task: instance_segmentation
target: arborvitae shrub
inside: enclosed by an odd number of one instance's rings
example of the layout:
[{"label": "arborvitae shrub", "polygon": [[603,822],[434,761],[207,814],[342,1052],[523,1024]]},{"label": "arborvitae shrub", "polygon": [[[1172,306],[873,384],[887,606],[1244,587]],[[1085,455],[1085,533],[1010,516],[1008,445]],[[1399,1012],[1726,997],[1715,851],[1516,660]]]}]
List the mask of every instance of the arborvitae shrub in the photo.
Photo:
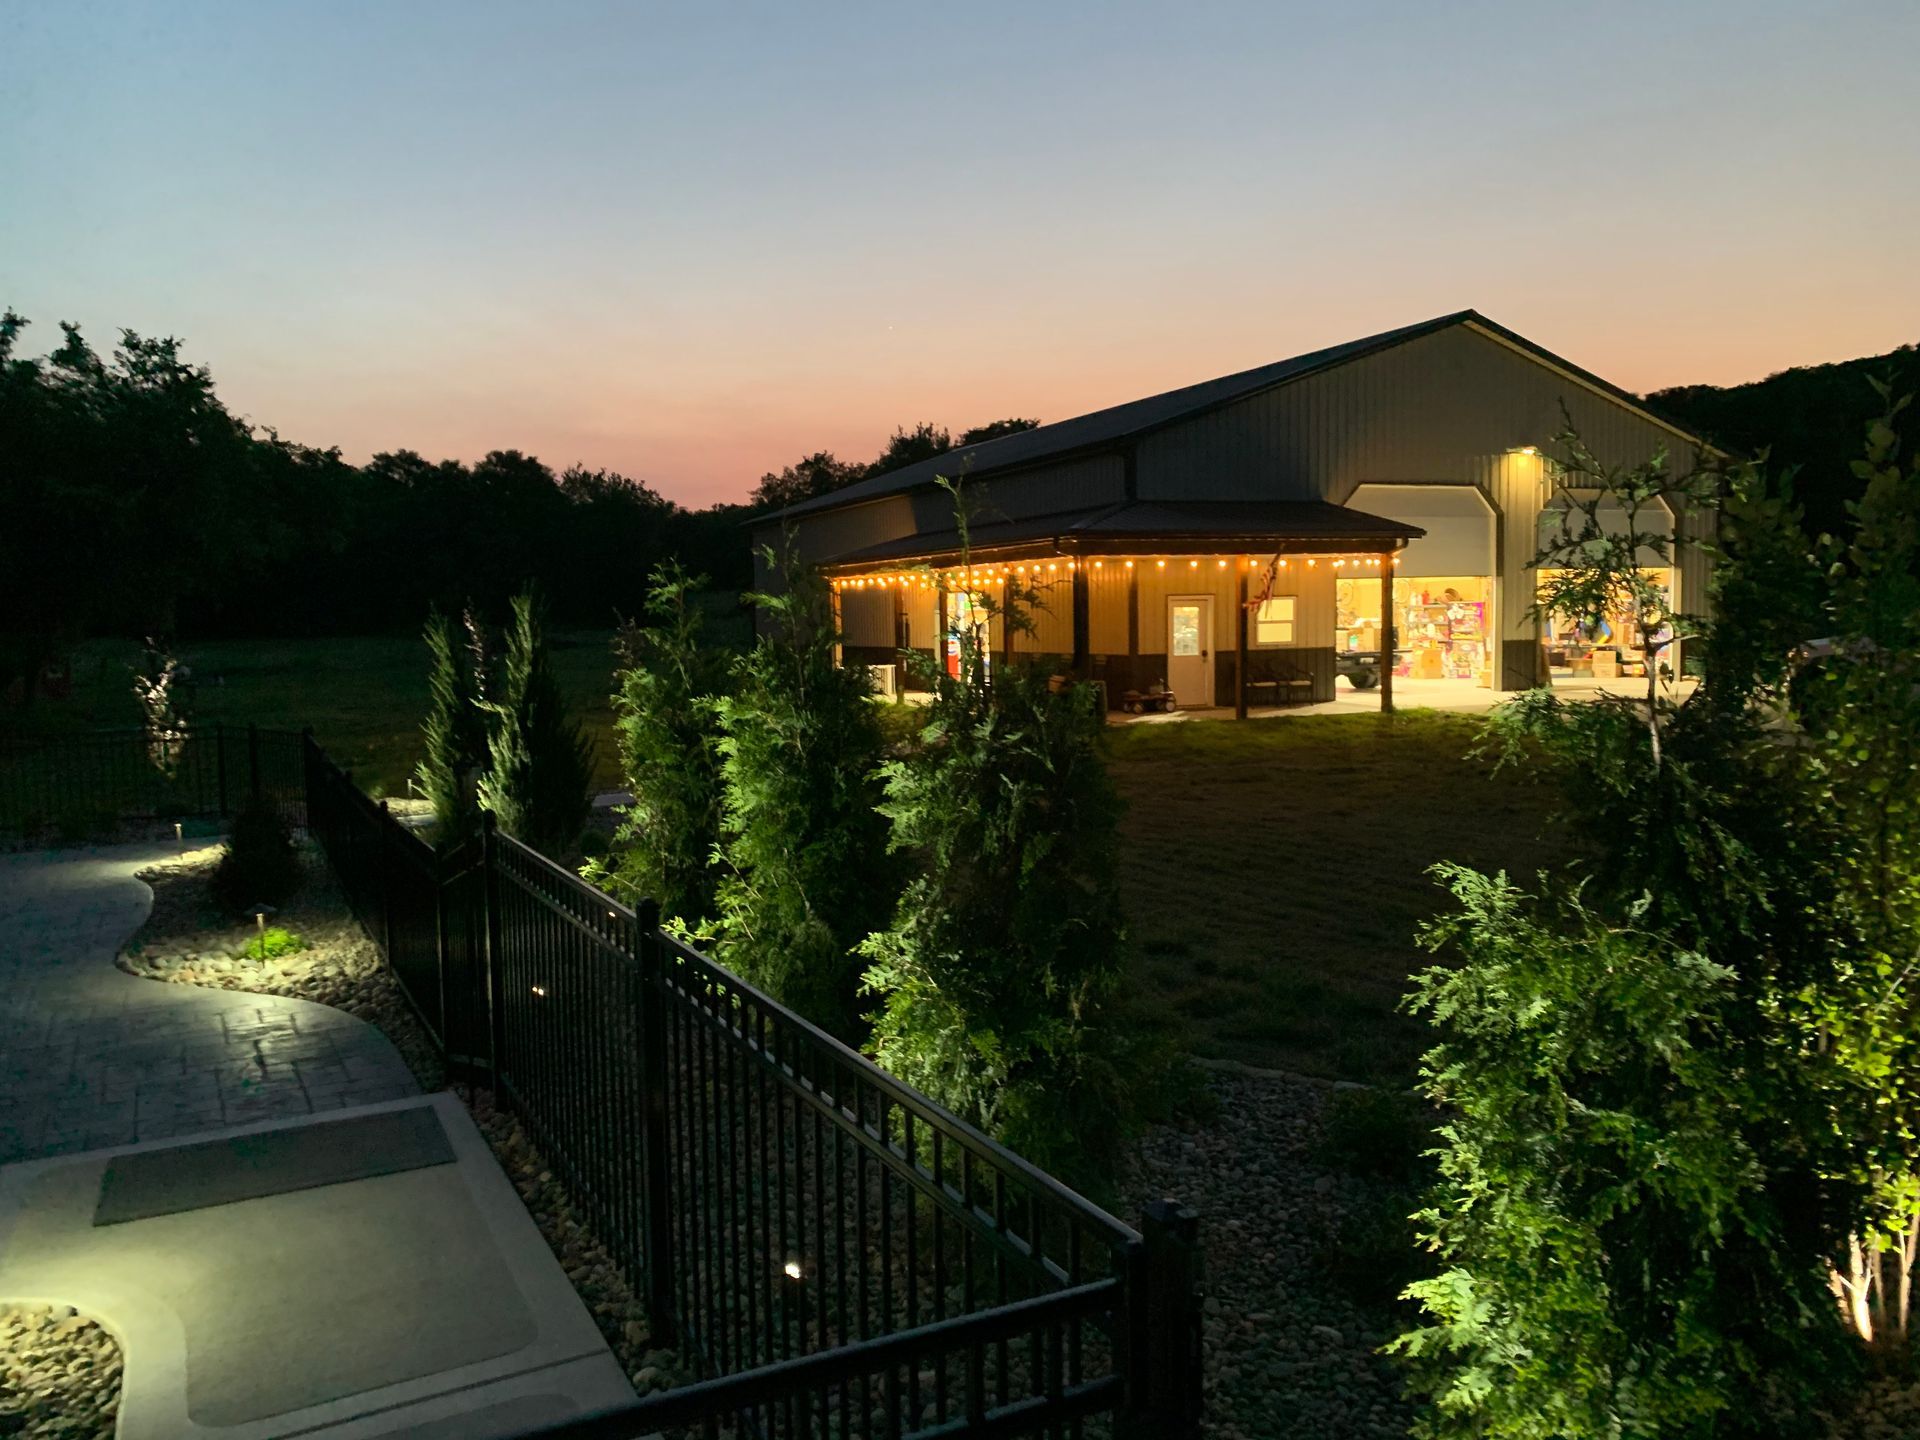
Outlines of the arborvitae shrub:
[{"label": "arborvitae shrub", "polygon": [[416,772],[418,787],[432,805],[437,842],[445,849],[472,835],[479,825],[478,780],[488,761],[487,715],[484,710],[486,649],[483,631],[469,609],[458,621],[435,610],[424,632],[431,656],[429,711],[423,725],[425,755]]},{"label": "arborvitae shrub", "polygon": [[299,876],[298,860],[287,824],[272,806],[254,801],[234,816],[224,851],[212,879],[216,897],[226,909],[237,910],[256,904],[280,905],[297,887]]},{"label": "arborvitae shrub", "polygon": [[1145,1036],[1118,1019],[1123,929],[1116,884],[1118,797],[1105,768],[1094,690],[1083,684],[1054,690],[1046,673],[1004,669],[987,684],[977,658],[963,656],[961,680],[940,682],[919,745],[883,769],[894,845],[917,862],[889,927],[866,941],[867,985],[884,1003],[875,1023],[873,1050],[880,1064],[1003,1139],[1029,1158],[1097,1189],[1110,1184],[1121,1140],[1138,1109]]},{"label": "arborvitae shrub", "polygon": [[539,604],[529,590],[515,597],[502,651],[495,697],[484,707],[493,718],[488,737],[488,765],[478,784],[479,805],[494,814],[502,831],[545,854],[564,857],[575,853],[591,804],[592,751],[565,702],[548,656]]},{"label": "arborvitae shrub", "polygon": [[862,1032],[860,942],[885,925],[897,894],[898,860],[888,853],[888,824],[879,811],[884,737],[870,672],[836,663],[837,632],[830,588],[818,575],[786,562],[784,593],[754,596],[764,622],[760,641],[734,665],[734,693],[718,701],[724,816],[713,941],[716,957],[728,968],[843,1038],[858,1039]]},{"label": "arborvitae shrub", "polygon": [[702,614],[689,597],[705,582],[670,561],[651,573],[646,623],[623,626],[620,647],[623,664],[612,701],[625,786],[633,798],[621,817],[612,852],[589,863],[583,872],[596,883],[627,900],[655,899],[666,917],[697,928],[713,913],[714,855],[720,836],[721,795],[718,736],[711,705],[728,689],[727,655],[705,643]]}]

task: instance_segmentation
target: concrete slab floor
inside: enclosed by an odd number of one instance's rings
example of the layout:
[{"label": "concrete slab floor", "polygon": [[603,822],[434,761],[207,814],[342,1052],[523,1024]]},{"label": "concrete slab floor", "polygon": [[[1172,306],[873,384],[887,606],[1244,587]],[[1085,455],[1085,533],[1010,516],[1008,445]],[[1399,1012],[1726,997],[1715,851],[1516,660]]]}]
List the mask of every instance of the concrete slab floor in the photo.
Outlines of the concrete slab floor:
[{"label": "concrete slab floor", "polygon": [[[365,1114],[421,1105],[434,1107],[455,1150],[453,1163],[99,1227],[92,1220],[109,1156],[162,1148],[163,1141],[0,1167],[0,1297],[72,1305],[99,1319],[121,1342],[125,1366],[120,1440],[253,1440],[309,1434],[345,1440],[401,1435],[489,1438],[632,1401],[634,1392],[458,1098],[444,1094],[365,1108]],[[245,1133],[312,1125],[305,1119],[246,1127]]]}]

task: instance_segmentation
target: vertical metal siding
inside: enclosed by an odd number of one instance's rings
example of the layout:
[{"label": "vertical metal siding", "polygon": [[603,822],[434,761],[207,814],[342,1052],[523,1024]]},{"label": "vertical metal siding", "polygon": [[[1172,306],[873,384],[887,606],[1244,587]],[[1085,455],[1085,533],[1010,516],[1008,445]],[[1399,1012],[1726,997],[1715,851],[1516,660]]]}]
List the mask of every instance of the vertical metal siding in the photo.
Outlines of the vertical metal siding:
[{"label": "vertical metal siding", "polygon": [[1342,504],[1360,482],[1461,481],[1475,460],[1526,445],[1544,445],[1562,426],[1562,401],[1591,448],[1608,463],[1636,463],[1660,448],[1678,452],[1684,444],[1668,430],[1498,341],[1463,326],[1450,328],[1171,426],[1139,442],[1138,483],[1142,498],[1324,499]]},{"label": "vertical metal siding", "polygon": [[[843,553],[916,533],[913,508],[907,497],[890,497],[886,499],[802,517],[793,522],[799,556],[806,563],[818,564]],[[778,546],[782,523],[775,518],[753,528],[752,543],[756,554],[763,546]]]},{"label": "vertical metal siding", "polygon": [[[1124,496],[1124,463],[1118,455],[1103,455],[962,483],[973,523],[1024,518],[1118,502]],[[917,530],[931,532],[953,529],[955,521],[953,500],[942,490],[915,493],[910,499]]]}]

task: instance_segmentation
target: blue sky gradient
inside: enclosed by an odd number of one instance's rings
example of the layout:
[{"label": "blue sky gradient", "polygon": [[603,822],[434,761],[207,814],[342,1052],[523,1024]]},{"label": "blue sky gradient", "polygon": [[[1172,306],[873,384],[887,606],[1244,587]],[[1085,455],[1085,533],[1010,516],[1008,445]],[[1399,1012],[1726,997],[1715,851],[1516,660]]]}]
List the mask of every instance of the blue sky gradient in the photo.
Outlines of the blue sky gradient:
[{"label": "blue sky gradient", "polygon": [[0,299],[34,319],[29,348],[48,348],[63,318],[108,342],[118,326],[183,335],[236,409],[303,442],[471,457],[498,446],[618,468],[691,503],[742,497],[758,474],[818,447],[869,456],[895,424],[928,418],[957,427],[1016,412],[1051,419],[1470,305],[1624,386],[1731,381],[1912,342],[1920,325],[1920,139],[1911,98],[1920,4],[927,5],[102,4],[74,2],[0,10]]}]

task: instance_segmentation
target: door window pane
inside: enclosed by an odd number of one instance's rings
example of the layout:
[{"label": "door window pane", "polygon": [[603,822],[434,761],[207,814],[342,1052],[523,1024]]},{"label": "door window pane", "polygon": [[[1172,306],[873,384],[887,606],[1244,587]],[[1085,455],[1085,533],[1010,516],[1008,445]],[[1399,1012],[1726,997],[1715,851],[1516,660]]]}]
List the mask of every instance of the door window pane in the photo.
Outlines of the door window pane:
[{"label": "door window pane", "polygon": [[1172,611],[1172,634],[1171,653],[1176,656],[1198,656],[1201,652],[1200,621],[1200,607],[1193,605],[1175,605]]}]

